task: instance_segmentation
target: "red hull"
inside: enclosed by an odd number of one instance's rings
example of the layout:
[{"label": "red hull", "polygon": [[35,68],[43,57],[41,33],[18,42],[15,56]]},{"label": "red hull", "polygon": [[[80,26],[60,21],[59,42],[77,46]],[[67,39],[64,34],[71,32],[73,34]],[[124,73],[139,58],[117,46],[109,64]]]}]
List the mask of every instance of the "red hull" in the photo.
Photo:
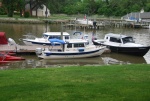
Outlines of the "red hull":
[{"label": "red hull", "polygon": [[26,60],[24,58],[20,57],[13,56],[9,55],[4,55],[4,53],[1,57],[0,55],[0,61],[15,61]]},{"label": "red hull", "polygon": [[12,61],[0,61],[0,64],[4,64],[9,63]]}]

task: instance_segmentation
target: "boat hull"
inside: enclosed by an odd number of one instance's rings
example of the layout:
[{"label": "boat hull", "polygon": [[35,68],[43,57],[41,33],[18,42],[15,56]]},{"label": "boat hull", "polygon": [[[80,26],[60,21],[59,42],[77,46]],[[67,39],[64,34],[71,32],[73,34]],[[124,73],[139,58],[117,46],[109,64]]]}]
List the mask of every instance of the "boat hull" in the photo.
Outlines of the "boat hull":
[{"label": "boat hull", "polygon": [[[29,41],[25,40],[23,41],[25,45],[31,45],[29,46],[40,45],[53,45],[49,42],[43,42],[37,41],[39,42],[35,41]],[[59,42],[58,44],[56,42],[55,47],[56,45],[59,46],[60,46]]]},{"label": "boat hull", "polygon": [[111,46],[107,46],[112,52],[123,53],[137,56],[143,56],[149,51],[150,47],[150,46],[140,47],[121,47]]},{"label": "boat hull", "polygon": [[25,58],[15,56],[7,55],[1,55],[0,57],[0,61],[18,61],[25,60]]},{"label": "boat hull", "polygon": [[6,64],[12,62],[10,61],[0,61],[0,66],[2,64]]},{"label": "boat hull", "polygon": [[141,46],[137,47],[132,46],[134,47],[123,47],[115,46],[105,45],[105,44],[100,42],[100,43],[93,41],[93,44],[96,45],[103,45],[110,49],[112,53],[113,52],[114,52],[126,54],[138,56],[143,56],[149,51],[150,47],[150,46],[143,46],[139,47]]},{"label": "boat hull", "polygon": [[98,48],[95,50],[80,52],[55,52],[47,51],[43,51],[41,55],[38,55],[39,58],[46,59],[68,59],[71,58],[69,59],[73,58],[75,59],[76,58],[84,58],[93,57],[100,56],[103,52],[104,54],[105,48],[106,47],[102,48]]}]

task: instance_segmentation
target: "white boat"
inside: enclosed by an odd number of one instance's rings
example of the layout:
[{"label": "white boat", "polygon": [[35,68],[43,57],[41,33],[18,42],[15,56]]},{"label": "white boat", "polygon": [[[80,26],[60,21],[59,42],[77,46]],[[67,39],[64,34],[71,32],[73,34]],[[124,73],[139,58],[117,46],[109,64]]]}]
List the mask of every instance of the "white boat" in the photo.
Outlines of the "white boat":
[{"label": "white boat", "polygon": [[150,29],[150,25],[142,25],[142,28],[146,29]]},{"label": "white boat", "polygon": [[65,41],[57,39],[50,39],[51,44],[52,43],[59,42],[62,44],[62,48],[61,49],[56,51],[57,50],[53,51],[52,49],[46,48],[38,48],[36,49],[36,53],[39,58],[46,59],[69,59],[73,58],[73,59],[77,58],[81,58],[94,57],[99,56],[105,51],[106,47],[104,46],[98,46],[98,47],[94,45],[91,45],[87,44],[87,41],[82,39],[72,39]]},{"label": "white boat", "polygon": [[[50,41],[48,40],[51,39],[55,38],[65,40],[63,41],[70,39],[70,37],[69,33],[65,32],[62,32],[62,39],[61,36],[61,32],[47,32],[42,34],[44,35],[40,38],[38,38],[32,35],[23,35],[27,38],[23,38],[22,41],[23,41],[25,45],[51,45]],[[60,45],[59,42],[58,45]]]},{"label": "white boat", "polygon": [[140,44],[135,43],[134,39],[133,41],[133,37],[124,35],[109,33],[110,34],[106,34],[103,40],[99,40],[95,39],[92,40],[94,45],[103,45],[108,47],[112,52],[122,53],[138,56],[143,56],[149,51],[150,47],[150,46],[147,46]]},{"label": "white boat", "polygon": [[92,25],[93,25],[93,21],[92,21],[88,19],[78,19],[75,21],[79,24]]}]

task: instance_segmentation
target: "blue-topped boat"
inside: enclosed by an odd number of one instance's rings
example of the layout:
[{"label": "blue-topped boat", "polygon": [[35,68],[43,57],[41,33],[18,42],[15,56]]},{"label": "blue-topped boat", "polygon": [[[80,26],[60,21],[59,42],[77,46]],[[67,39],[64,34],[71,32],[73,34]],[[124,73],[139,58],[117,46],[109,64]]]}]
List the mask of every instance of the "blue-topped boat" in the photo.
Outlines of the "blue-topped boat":
[{"label": "blue-topped boat", "polygon": [[94,45],[91,45],[87,44],[87,41],[82,39],[71,39],[66,41],[57,39],[50,39],[49,41],[54,45],[56,43],[60,43],[61,45],[61,49],[60,49],[56,51],[51,50],[53,49],[45,48],[38,48],[36,49],[36,53],[39,58],[46,59],[60,59],[75,58],[82,58],[93,57],[100,56],[103,52],[104,54],[104,52],[106,48],[105,46],[100,46],[98,47]]},{"label": "blue-topped boat", "polygon": [[[23,35],[26,37],[22,39],[26,46],[27,45],[51,45],[51,42],[48,40],[51,39],[55,38],[65,40],[63,41],[70,39],[70,34],[66,32],[61,32],[63,33],[59,32],[47,32],[42,34],[44,35],[40,38],[38,38],[32,35]],[[60,45],[59,43],[58,45]]]}]

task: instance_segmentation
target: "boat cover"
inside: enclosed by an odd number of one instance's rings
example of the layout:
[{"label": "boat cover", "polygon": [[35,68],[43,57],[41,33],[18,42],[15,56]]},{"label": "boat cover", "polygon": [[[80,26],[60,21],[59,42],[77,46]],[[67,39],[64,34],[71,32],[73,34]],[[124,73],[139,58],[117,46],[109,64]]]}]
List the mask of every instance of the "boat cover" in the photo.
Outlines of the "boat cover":
[{"label": "boat cover", "polygon": [[5,32],[0,32],[0,45],[3,45],[8,44],[8,41],[5,35]]},{"label": "boat cover", "polygon": [[49,39],[49,40],[53,46],[55,43],[65,44],[65,41],[59,39],[53,38],[55,39]]},{"label": "boat cover", "polygon": [[82,32],[78,31],[77,31],[73,33],[73,35],[78,34],[80,34],[81,36]]}]

